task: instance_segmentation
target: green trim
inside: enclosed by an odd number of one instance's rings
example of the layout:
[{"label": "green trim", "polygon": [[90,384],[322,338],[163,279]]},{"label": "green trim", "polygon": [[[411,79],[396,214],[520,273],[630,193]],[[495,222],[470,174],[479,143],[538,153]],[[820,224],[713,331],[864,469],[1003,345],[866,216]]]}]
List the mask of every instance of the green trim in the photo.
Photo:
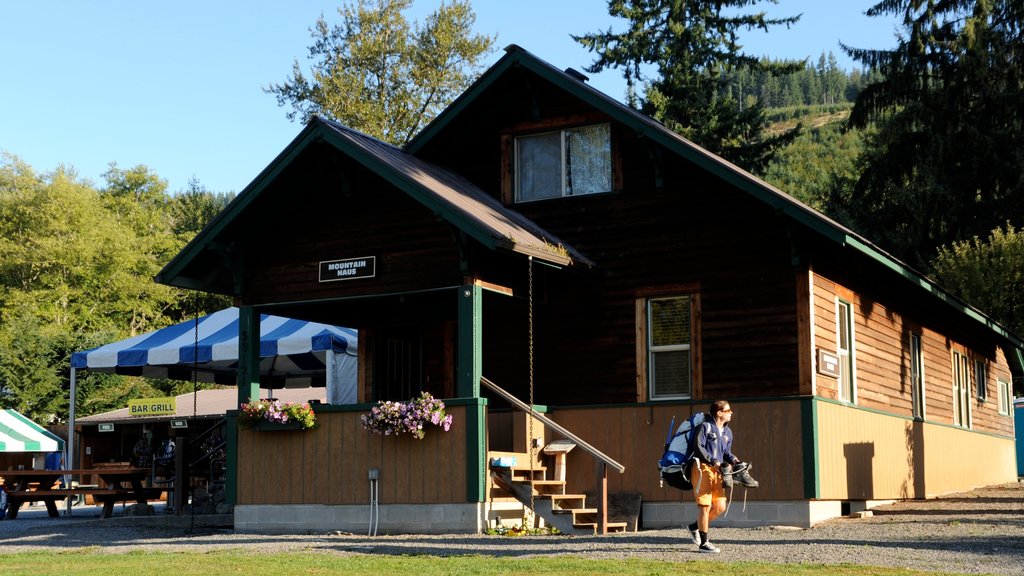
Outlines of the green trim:
[{"label": "green trim", "polygon": [[874,408],[865,407],[833,399],[816,396],[815,401],[826,403],[879,415],[907,421],[922,423],[990,437],[1007,440],[1014,440],[1015,436],[1009,436],[958,426],[951,424],[933,421],[934,420],[916,418],[913,416],[906,416],[885,411]]},{"label": "green trim", "polygon": [[237,503],[238,465],[238,437],[237,410],[232,410],[227,412],[226,417],[226,467],[225,490],[225,500],[228,505],[233,506]]},{"label": "green trim", "polygon": [[480,397],[480,380],[482,373],[482,291],[481,286],[473,285],[465,285],[460,290],[458,298],[458,333],[457,337],[458,357],[456,392],[459,397]]},{"label": "green trim", "polygon": [[260,390],[260,313],[252,306],[239,306],[239,320],[238,367],[236,379],[238,405],[244,404],[255,398],[259,398]]},{"label": "green trim", "polygon": [[486,501],[485,480],[487,475],[486,458],[486,426],[485,409],[487,402],[486,398],[479,397],[470,399],[474,403],[466,405],[466,502],[482,502]]},{"label": "green trim", "polygon": [[[601,404],[581,404],[550,406],[543,406],[544,410],[538,409],[539,412],[553,412],[558,410],[571,409],[634,407],[695,406],[702,410],[707,409],[713,399],[686,400],[674,399],[673,400],[619,403]],[[768,397],[729,398],[729,402],[737,404],[792,401],[805,399],[805,396],[771,396]]]},{"label": "green trim", "polygon": [[850,235],[846,242],[852,247],[894,272],[902,276],[916,286],[926,291],[939,300],[979,323],[1005,339],[1013,346],[1020,368],[1024,372],[1024,357],[1022,353],[1024,342],[1009,332],[1002,326],[986,315],[950,293],[914,270],[903,265],[898,261],[875,248],[862,239]]},{"label": "green trim", "polygon": [[238,194],[226,208],[216,215],[210,223],[171,260],[153,279],[158,283],[192,289],[202,289],[205,284],[201,279],[180,276],[188,265],[204,251],[214,246],[214,239],[237,218],[288,165],[311,143],[319,138],[319,128],[311,122],[242,192]]},{"label": "green trim", "polygon": [[802,437],[804,487],[804,497],[808,499],[815,499],[820,498],[820,473],[818,453],[819,449],[818,440],[818,418],[816,397],[805,397],[800,399],[801,405]]}]

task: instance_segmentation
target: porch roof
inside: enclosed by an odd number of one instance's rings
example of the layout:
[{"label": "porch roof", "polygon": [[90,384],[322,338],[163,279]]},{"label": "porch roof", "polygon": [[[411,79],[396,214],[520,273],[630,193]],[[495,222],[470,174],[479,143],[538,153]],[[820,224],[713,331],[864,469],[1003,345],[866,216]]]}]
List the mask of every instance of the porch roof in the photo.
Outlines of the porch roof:
[{"label": "porch roof", "polygon": [[[506,207],[463,177],[414,156],[396,147],[329,120],[315,116],[284,151],[177,255],[155,277],[156,282],[191,289],[209,290],[214,264],[220,265],[220,255],[230,250],[218,237],[239,216],[300,153],[315,142],[324,141],[381,177],[487,248],[505,250],[533,257],[556,266],[594,265],[590,259],[517,212]],[[208,258],[214,253],[219,254],[214,261]]]}]

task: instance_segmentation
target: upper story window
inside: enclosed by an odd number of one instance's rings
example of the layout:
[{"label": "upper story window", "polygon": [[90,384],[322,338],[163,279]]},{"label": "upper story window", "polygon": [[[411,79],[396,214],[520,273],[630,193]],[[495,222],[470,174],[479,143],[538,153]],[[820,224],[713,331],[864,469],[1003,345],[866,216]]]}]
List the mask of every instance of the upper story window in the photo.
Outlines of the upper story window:
[{"label": "upper story window", "polygon": [[523,136],[515,137],[515,201],[520,202],[606,192],[612,191],[612,171],[611,132],[609,124],[597,124]]}]

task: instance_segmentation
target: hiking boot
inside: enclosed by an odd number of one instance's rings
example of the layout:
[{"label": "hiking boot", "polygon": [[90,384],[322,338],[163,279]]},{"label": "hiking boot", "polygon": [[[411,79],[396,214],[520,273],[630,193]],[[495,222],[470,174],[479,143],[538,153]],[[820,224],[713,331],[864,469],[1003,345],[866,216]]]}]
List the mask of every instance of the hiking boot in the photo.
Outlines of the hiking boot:
[{"label": "hiking boot", "polygon": [[720,549],[716,547],[709,541],[699,545],[698,552],[703,553],[717,554],[720,553]]},{"label": "hiking boot", "polygon": [[723,486],[726,488],[732,488],[734,482],[733,475],[734,473],[731,465],[724,463],[720,465],[720,469],[723,479]]},{"label": "hiking boot", "polygon": [[752,477],[749,472],[752,466],[750,463],[739,463],[736,466],[731,475],[731,482],[749,488],[755,488],[759,486],[759,482]]}]

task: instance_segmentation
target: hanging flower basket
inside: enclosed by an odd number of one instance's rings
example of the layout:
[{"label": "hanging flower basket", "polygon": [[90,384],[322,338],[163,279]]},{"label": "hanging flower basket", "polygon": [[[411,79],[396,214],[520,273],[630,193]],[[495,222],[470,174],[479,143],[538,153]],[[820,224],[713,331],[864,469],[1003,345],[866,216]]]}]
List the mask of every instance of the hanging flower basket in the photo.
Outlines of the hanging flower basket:
[{"label": "hanging flower basket", "polygon": [[238,420],[240,427],[264,431],[279,430],[302,430],[311,429],[316,426],[316,416],[310,404],[283,403],[277,400],[265,400],[255,400],[241,405]]},{"label": "hanging flower basket", "polygon": [[426,432],[425,427],[432,425],[440,427],[445,431],[449,431],[452,421],[452,416],[445,413],[445,406],[442,401],[434,398],[427,392],[423,392],[419,397],[406,402],[381,401],[367,414],[362,416],[363,427],[372,432],[385,436],[408,434],[417,439],[423,439]]}]

